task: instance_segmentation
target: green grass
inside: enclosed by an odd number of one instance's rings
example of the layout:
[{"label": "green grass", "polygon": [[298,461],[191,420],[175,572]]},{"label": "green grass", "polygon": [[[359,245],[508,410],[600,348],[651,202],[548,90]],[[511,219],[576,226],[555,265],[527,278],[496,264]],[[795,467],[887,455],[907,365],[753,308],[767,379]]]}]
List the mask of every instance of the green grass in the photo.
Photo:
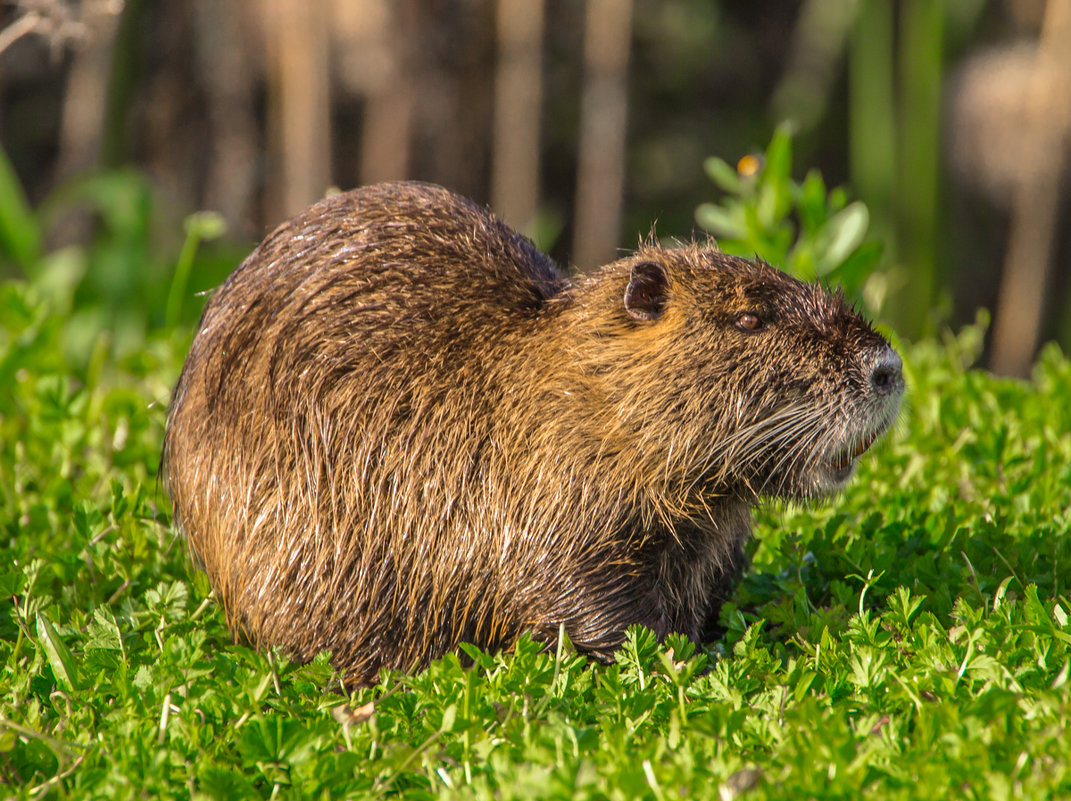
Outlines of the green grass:
[{"label": "green grass", "polygon": [[379,688],[346,695],[323,658],[305,667],[232,643],[221,612],[170,526],[166,500],[155,479],[167,397],[190,338],[188,323],[171,336],[150,332],[143,346],[116,360],[106,333],[82,344],[80,362],[69,355],[70,317],[27,283],[0,284],[0,741],[0,794],[19,798],[270,797],[687,798],[903,797],[1042,798],[1071,792],[1069,674],[1071,544],[1071,364],[1054,349],[1045,350],[1029,383],[998,379],[967,368],[979,345],[980,329],[906,349],[909,401],[896,436],[865,460],[846,495],[822,507],[760,510],[753,568],[724,614],[727,636],[704,650],[678,639],[659,646],[647,631],[635,630],[611,667],[590,664],[567,648],[548,654],[525,640],[508,656],[471,652],[473,667],[451,655],[417,676],[385,674]]}]

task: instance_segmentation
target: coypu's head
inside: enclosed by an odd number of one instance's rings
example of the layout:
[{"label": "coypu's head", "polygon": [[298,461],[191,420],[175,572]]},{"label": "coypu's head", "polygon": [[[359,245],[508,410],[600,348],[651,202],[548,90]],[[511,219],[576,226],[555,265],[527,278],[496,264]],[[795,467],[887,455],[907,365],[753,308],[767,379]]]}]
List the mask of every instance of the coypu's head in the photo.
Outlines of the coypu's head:
[{"label": "coypu's head", "polygon": [[[611,326],[617,343],[630,342],[626,380],[617,382],[618,410],[640,408],[643,419],[667,423],[647,427],[639,442],[655,460],[671,465],[685,496],[820,498],[840,490],[851,477],[862,453],[891,426],[897,415],[904,390],[900,356],[839,294],[795,279],[762,262],[751,262],[695,245],[671,250],[649,247],[605,269],[616,276],[617,309]],[[618,366],[625,349],[615,348]]]}]

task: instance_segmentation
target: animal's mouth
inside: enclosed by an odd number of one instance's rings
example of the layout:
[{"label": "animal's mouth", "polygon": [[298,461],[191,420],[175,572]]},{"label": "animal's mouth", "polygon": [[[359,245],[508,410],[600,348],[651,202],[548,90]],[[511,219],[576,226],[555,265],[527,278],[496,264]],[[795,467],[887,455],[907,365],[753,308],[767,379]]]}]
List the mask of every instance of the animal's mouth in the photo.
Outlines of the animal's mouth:
[{"label": "animal's mouth", "polygon": [[883,431],[884,426],[871,432],[858,441],[853,447],[846,449],[831,459],[830,464],[831,469],[837,473],[850,471],[856,461],[875,441]]},{"label": "animal's mouth", "polygon": [[822,462],[817,476],[821,494],[833,493],[843,489],[854,474],[859,459],[890,427],[891,420],[885,420],[858,438],[851,438],[848,443]]}]

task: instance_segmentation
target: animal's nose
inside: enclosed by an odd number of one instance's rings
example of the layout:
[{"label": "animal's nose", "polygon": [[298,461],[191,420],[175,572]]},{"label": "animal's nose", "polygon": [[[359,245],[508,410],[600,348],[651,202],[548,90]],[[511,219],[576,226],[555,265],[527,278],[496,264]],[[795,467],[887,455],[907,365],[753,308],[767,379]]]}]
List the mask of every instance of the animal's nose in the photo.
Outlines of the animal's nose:
[{"label": "animal's nose", "polygon": [[890,394],[903,392],[904,386],[902,371],[902,360],[898,353],[887,345],[878,355],[872,366],[870,376],[870,383],[875,392],[879,394]]}]

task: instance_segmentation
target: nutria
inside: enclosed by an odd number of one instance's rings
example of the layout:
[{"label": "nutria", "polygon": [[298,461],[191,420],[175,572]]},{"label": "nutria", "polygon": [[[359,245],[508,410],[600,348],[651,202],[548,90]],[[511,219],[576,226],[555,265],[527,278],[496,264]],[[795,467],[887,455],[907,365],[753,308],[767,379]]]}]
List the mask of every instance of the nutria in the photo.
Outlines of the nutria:
[{"label": "nutria", "polygon": [[741,571],[752,506],[764,495],[806,500],[829,495],[846,484],[861,453],[892,424],[904,389],[899,356],[839,295],[793,279],[770,266],[725,255],[709,244],[666,249],[651,243],[590,275],[568,279],[535,246],[472,202],[432,185],[396,182],[329,197],[271,233],[208,301],[172,401],[165,440],[165,469],[176,518],[236,629],[259,644],[282,645],[302,660],[330,648],[334,662],[354,682],[374,681],[380,667],[414,669],[468,641],[489,649],[509,646],[522,632],[553,642],[561,625],[579,650],[608,659],[631,623],[702,640],[716,624],[718,611]]}]

